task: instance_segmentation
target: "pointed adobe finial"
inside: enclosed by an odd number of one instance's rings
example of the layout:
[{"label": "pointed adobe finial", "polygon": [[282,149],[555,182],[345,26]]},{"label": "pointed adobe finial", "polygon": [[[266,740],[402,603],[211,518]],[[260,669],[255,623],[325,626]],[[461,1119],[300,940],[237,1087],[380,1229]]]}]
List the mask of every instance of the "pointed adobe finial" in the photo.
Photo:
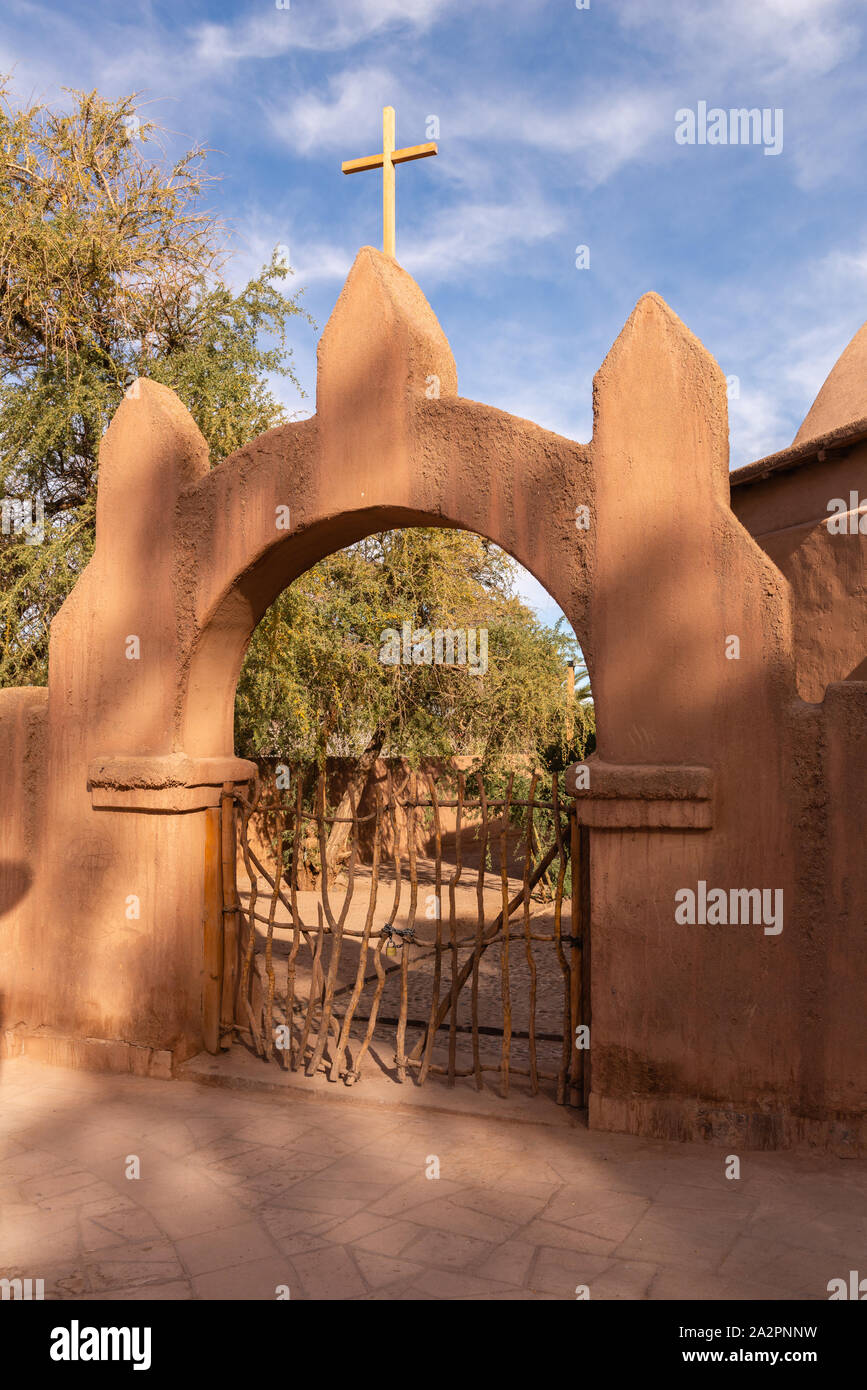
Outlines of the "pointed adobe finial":
[{"label": "pointed adobe finial", "polygon": [[[695,440],[689,439],[687,423],[678,456],[679,486],[686,489],[688,474],[710,481],[719,501],[728,501],[728,427],[725,377],[715,359],[659,294],[648,291],[639,300],[594,377],[594,443],[612,430],[616,436],[629,434],[636,452],[627,465],[641,468],[641,450],[646,443],[649,458],[655,449],[655,440],[667,436],[670,416],[685,422],[699,420],[702,424],[689,426],[696,430]],[[661,465],[660,482],[668,470]]]},{"label": "pointed adobe finial", "polygon": [[408,395],[417,394],[433,399],[457,395],[457,371],[446,337],[423,293],[411,276],[389,257],[369,246],[360,249],[318,345],[317,415],[356,426],[375,409],[380,415],[403,409]]},{"label": "pointed adobe finial", "polygon": [[171,388],[147,378],[139,378],[129,387],[100,443],[96,519],[96,544],[101,554],[108,547],[122,553],[137,544],[146,558],[157,548],[180,491],[209,473],[209,448],[187,408]]}]

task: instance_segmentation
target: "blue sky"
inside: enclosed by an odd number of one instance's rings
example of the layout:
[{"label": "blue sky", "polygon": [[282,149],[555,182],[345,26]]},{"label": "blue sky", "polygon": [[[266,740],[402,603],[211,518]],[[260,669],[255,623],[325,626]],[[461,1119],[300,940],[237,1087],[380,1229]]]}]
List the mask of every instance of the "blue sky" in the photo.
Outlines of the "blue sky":
[{"label": "blue sky", "polygon": [[[273,0],[153,3],[68,0],[62,5],[5,0],[0,21],[0,71],[11,72],[15,95],[61,101],[60,87],[97,88],[108,97],[139,91],[148,114],[176,133],[177,144],[202,143],[214,149],[209,204],[234,229],[233,281],[258,268],[276,244],[287,245],[308,307],[322,328],[359,245],[381,245],[381,181],[377,172],[343,177],[339,162],[381,149],[381,106],[396,106],[398,145],[422,142],[430,115],[439,118],[439,157],[397,169],[397,255],[426,293],[452,345],[463,395],[492,404],[580,440],[590,438],[592,377],[641,293],[657,290],[741,386],[730,406],[732,467],[787,445],[834,361],[864,319],[867,293],[867,87],[863,75],[867,7],[855,0],[597,0],[582,10],[571,0],[298,0],[279,10]],[[714,106],[782,109],[783,151],[770,157],[757,145],[679,145],[674,112],[702,101]],[[297,371],[313,399],[315,336],[299,322],[294,340]],[[590,268],[575,269],[577,245],[590,247]]]}]

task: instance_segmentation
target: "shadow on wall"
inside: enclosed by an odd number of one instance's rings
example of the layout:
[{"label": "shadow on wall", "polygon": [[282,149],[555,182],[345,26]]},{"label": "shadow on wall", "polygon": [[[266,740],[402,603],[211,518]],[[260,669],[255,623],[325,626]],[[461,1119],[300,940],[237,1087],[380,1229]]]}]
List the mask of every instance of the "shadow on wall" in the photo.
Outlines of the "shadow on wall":
[{"label": "shadow on wall", "polygon": [[867,656],[845,677],[845,682],[867,682]]},{"label": "shadow on wall", "polygon": [[0,916],[7,914],[27,895],[33,883],[33,874],[29,864],[22,860],[0,860]]}]

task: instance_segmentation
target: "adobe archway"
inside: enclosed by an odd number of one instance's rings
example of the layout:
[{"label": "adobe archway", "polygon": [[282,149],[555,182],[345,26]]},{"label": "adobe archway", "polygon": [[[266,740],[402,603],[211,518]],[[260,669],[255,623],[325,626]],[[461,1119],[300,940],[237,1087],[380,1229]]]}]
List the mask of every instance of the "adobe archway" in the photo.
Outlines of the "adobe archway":
[{"label": "adobe archway", "polygon": [[[824,834],[820,821],[802,816],[816,778],[799,744],[788,583],[735,517],[729,503],[725,380],[714,361],[657,296],[643,297],[595,378],[593,440],[587,447],[460,396],[448,344],[420,290],[396,263],[367,247],[360,252],[320,344],[316,417],[269,432],[210,471],[204,442],[176,396],[145,380],[119,409],[101,447],[96,554],[52,627],[49,690],[0,692],[0,723],[12,761],[5,794],[23,813],[8,859],[38,865],[34,883],[1,920],[5,1026],[73,1059],[103,1054],[112,1065],[162,1071],[201,1047],[204,816],[226,781],[247,781],[252,766],[233,756],[233,692],[246,643],[269,602],[297,575],[327,553],[387,525],[455,525],[486,535],[516,557],[553,595],[582,638],[598,707],[598,747],[588,788],[577,793],[579,818],[592,829],[593,1125],[766,1144],[860,1130],[866,1065],[852,1081],[838,1065],[841,1053],[860,1045],[858,991],[831,1010],[821,993],[833,947],[831,927],[815,926],[816,883],[804,881],[803,858]],[[720,931],[675,923],[675,893],[701,881],[713,886],[782,889],[787,896],[786,931],[771,937],[758,924]],[[826,737],[843,745],[854,733],[829,707]],[[589,507],[589,529],[575,526],[578,507]],[[739,637],[740,658],[728,660],[729,636]]]}]

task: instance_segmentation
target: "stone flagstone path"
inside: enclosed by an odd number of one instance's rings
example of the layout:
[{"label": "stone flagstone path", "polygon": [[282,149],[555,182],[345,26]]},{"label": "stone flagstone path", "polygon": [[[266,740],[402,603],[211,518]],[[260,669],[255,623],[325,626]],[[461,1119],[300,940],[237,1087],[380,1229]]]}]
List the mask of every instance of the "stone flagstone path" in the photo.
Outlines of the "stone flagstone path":
[{"label": "stone flagstone path", "polygon": [[[0,1066],[0,1276],[44,1278],[46,1297],[57,1299],[274,1299],[277,1286],[288,1285],[292,1299],[411,1300],[452,1299],[575,1299],[576,1285],[588,1285],[592,1299],[827,1299],[827,1281],[864,1266],[867,1247],[867,1162],[790,1154],[741,1154],[741,1180],[725,1179],[725,1150],[590,1133],[580,1124],[523,1123],[393,1105],[338,1104],[323,1095],[257,1095],[196,1084],[64,1071],[19,1058]],[[134,1153],[141,1161],[141,1178],[125,1177],[125,1160]],[[433,1156],[439,1160],[440,1179],[425,1177]]]}]

